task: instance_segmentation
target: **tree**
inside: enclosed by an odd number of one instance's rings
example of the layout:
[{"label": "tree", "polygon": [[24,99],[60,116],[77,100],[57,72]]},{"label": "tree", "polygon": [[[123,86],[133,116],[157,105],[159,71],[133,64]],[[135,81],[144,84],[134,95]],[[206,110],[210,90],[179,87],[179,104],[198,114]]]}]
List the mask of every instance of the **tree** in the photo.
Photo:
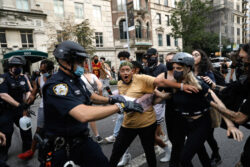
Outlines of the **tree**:
[{"label": "tree", "polygon": [[54,24],[49,25],[49,26],[51,30],[48,35],[50,40],[49,39],[48,45],[49,51],[53,51],[56,44],[61,43],[59,41],[69,40],[77,42],[85,48],[89,55],[93,55],[95,52],[95,46],[93,45],[94,35],[94,29],[91,29],[90,26],[88,19],[86,19],[82,22],[79,24],[74,24],[74,22],[72,22],[72,19],[65,19],[64,21],[60,23],[61,31],[56,30],[56,29]]},{"label": "tree", "polygon": [[172,29],[172,33],[171,35],[175,38],[182,38],[183,40],[183,50],[187,52],[191,52],[193,49],[198,48],[205,50],[207,52],[212,53],[210,52],[215,50],[213,49],[218,49],[218,35],[213,33],[206,32],[206,27],[209,20],[209,15],[212,11],[212,6],[211,1],[207,2],[207,1],[203,2],[200,0],[184,0],[186,1],[182,1],[178,2],[177,7],[176,9],[173,9],[173,13],[170,22],[171,20]]}]

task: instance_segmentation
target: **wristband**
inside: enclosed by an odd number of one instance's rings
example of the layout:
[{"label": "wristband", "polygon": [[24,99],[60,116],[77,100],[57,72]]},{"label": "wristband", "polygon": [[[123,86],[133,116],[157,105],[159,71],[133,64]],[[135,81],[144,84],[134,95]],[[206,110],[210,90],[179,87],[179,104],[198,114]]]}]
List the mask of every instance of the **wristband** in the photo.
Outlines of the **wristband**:
[{"label": "wristband", "polygon": [[181,85],[180,90],[183,91],[183,88],[184,84],[182,82]]},{"label": "wristband", "polygon": [[115,103],[115,106],[116,104],[119,109],[119,112],[117,113],[121,114],[125,111],[124,110],[121,104],[119,103]]}]

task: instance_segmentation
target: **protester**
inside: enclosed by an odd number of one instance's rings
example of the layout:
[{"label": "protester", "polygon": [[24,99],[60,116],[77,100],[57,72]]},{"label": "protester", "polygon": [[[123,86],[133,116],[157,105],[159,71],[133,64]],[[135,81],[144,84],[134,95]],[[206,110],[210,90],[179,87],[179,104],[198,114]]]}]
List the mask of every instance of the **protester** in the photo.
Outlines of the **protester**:
[{"label": "protester", "polygon": [[221,64],[220,70],[224,77],[225,79],[228,72],[228,68],[229,66],[225,57],[223,61]]},{"label": "protester", "polygon": [[[139,135],[140,139],[146,155],[147,162],[150,167],[156,167],[156,160],[154,148],[155,135],[156,125],[156,119],[154,111],[152,106],[145,111],[141,114],[125,114],[123,122],[118,135],[115,141],[110,159],[110,167],[116,167],[120,159],[136,136]],[[162,87],[165,86],[169,86],[177,88],[183,87],[182,91],[183,90],[188,92],[193,91],[197,92],[197,89],[194,89],[193,86],[186,87],[186,85],[180,84],[163,79],[159,79],[146,75],[139,75],[133,74],[133,65],[129,62],[124,62],[120,65],[119,72],[122,79],[118,83],[118,90],[120,95],[123,95],[128,97],[137,99],[148,93],[153,93],[156,86]]]},{"label": "protester", "polygon": [[93,72],[92,70],[93,74],[95,74],[99,79],[100,75],[101,67],[102,66],[100,61],[99,60],[98,56],[96,54],[93,58],[92,63],[92,68]]}]

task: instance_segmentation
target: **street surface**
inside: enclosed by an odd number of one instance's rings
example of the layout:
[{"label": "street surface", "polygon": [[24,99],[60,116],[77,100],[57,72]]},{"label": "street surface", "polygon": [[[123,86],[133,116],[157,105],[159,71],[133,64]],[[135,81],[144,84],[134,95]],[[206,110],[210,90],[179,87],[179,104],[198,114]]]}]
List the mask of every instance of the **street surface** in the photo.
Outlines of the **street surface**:
[{"label": "street surface", "polygon": [[[220,153],[223,161],[220,167],[233,167],[240,157],[240,154],[243,148],[244,144],[246,140],[249,135],[249,130],[244,128],[240,128],[243,132],[245,136],[243,142],[237,142],[233,140],[226,137],[226,131],[218,127],[215,131],[215,137],[217,141],[220,148]],[[12,145],[10,149],[9,154],[8,164],[12,167],[39,167],[39,163],[37,160],[37,152],[32,159],[28,161],[24,161],[17,158],[17,156],[21,151],[21,140],[18,128],[15,129],[12,139]],[[134,141],[128,151],[132,154],[133,160],[132,164],[127,166],[138,167],[136,166],[147,167],[143,154],[143,150],[140,144],[138,136],[135,141]],[[106,137],[112,134],[116,118],[116,114],[102,120],[97,121],[97,125],[99,132],[102,137]],[[108,158],[110,157],[112,150],[112,144],[101,144],[103,151]],[[160,163],[159,160],[163,155],[163,154],[157,156],[158,162],[157,167],[167,167],[169,163]],[[196,155],[193,161],[194,167],[200,167],[201,165]],[[37,111],[39,104],[39,98],[32,107],[32,111]],[[36,127],[36,119],[34,116],[32,119],[32,124],[33,134]],[[210,155],[211,153],[210,148],[206,145],[207,149]]]}]

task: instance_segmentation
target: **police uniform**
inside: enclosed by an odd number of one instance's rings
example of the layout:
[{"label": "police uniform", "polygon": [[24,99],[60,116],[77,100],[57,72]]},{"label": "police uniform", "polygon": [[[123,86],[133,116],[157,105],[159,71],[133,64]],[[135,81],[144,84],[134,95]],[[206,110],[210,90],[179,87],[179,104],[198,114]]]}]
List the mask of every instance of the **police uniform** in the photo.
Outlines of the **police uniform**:
[{"label": "police uniform", "polygon": [[[16,78],[8,72],[0,76],[0,93],[6,93],[8,94],[19,103],[23,103],[23,95],[29,91],[30,91],[28,85],[26,78],[22,75],[20,75]],[[6,148],[1,150],[1,152],[3,151],[7,154],[9,148],[11,144],[11,139],[13,132],[13,123],[15,123],[19,128],[19,120],[23,115],[23,111],[18,110],[17,108],[11,105],[6,102],[4,102],[3,106],[4,108],[0,116],[0,132],[1,130],[4,134],[5,133],[7,140]],[[23,144],[23,152],[31,148],[32,136],[31,128],[30,130],[24,131],[20,128],[20,131]]]},{"label": "police uniform", "polygon": [[[104,167],[109,166],[107,158],[103,154],[99,145],[90,138],[88,136],[88,124],[80,122],[69,115],[69,111],[75,107],[82,104],[90,105],[90,99],[91,93],[87,90],[83,81],[79,78],[73,78],[66,74],[61,70],[60,70],[50,78],[45,84],[43,88],[44,109],[45,119],[45,124],[44,128],[46,136],[52,144],[50,146],[53,151],[52,156],[52,166],[62,167],[67,161],[72,160],[75,164],[86,167]],[[55,141],[56,139],[60,139],[64,141],[64,145],[58,146]]]}]

